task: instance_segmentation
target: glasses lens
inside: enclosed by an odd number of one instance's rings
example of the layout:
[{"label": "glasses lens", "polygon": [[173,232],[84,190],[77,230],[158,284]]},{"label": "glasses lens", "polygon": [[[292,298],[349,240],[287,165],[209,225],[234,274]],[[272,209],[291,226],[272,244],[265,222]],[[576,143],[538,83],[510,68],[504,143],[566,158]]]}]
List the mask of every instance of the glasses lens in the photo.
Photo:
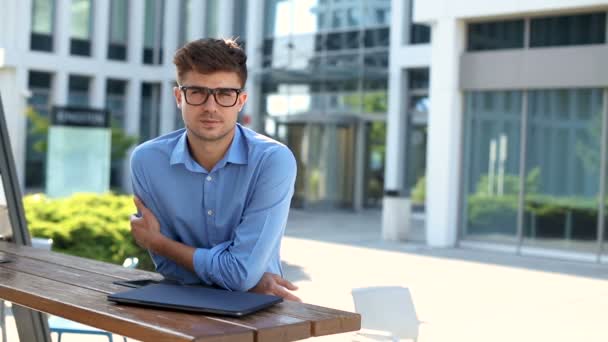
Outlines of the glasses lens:
[{"label": "glasses lens", "polygon": [[218,90],[215,94],[215,98],[218,104],[222,106],[228,107],[233,106],[235,105],[237,101],[238,93],[236,90],[232,89],[218,89]]},{"label": "glasses lens", "polygon": [[186,99],[189,104],[193,105],[197,105],[201,104],[205,102],[208,96],[208,94],[204,89],[198,88],[186,88]]}]

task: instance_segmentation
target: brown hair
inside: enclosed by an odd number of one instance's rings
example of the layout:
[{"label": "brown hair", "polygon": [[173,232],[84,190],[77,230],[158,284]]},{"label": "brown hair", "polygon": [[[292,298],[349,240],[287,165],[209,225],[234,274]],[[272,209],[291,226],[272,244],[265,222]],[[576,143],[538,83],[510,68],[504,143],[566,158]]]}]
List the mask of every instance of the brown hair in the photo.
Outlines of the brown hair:
[{"label": "brown hair", "polygon": [[178,83],[180,83],[183,76],[188,72],[193,70],[202,74],[208,74],[219,71],[236,72],[241,82],[243,88],[247,79],[247,70],[246,63],[247,57],[245,53],[235,40],[231,39],[223,39],[205,38],[189,42],[177,50],[172,61],[176,66]]}]

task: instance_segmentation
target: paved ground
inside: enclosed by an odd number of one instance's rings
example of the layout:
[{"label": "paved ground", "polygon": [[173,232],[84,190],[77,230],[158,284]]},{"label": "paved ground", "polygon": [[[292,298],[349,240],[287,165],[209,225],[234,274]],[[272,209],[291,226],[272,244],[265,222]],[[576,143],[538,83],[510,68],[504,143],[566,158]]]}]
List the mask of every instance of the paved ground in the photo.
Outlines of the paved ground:
[{"label": "paved ground", "polygon": [[[282,249],[286,276],[300,286],[297,293],[304,301],[345,310],[354,310],[350,293],[353,288],[382,285],[396,285],[408,287],[412,294],[418,316],[421,321],[419,342],[463,341],[481,342],[518,341],[565,341],[608,342],[608,265],[561,261],[463,249],[432,249],[420,244],[384,242],[380,238],[380,213],[375,211],[356,214],[344,212],[312,212],[292,211]],[[351,333],[310,340],[315,342],[338,341],[351,341]],[[104,341],[103,338],[64,335],[63,341]],[[9,329],[9,341],[17,341],[14,329]]]}]

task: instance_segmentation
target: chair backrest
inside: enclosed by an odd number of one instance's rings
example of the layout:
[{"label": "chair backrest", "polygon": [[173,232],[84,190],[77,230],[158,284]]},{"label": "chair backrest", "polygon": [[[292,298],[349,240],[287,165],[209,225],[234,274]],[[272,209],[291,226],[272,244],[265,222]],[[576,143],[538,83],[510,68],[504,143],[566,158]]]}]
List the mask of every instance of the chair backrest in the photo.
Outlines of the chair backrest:
[{"label": "chair backrest", "polygon": [[394,337],[403,338],[417,339],[419,324],[410,292],[407,288],[394,286],[387,286],[385,287],[374,287],[353,289],[352,293],[356,312],[360,313],[362,317],[362,328],[365,329],[377,330],[391,333]]}]

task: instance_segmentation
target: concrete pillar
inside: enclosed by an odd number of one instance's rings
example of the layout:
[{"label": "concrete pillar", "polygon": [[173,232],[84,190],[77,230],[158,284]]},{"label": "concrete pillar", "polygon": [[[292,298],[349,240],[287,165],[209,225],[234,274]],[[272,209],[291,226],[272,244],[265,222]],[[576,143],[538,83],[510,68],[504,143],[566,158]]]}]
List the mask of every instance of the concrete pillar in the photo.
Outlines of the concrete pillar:
[{"label": "concrete pillar", "polygon": [[159,131],[161,135],[172,131],[175,129],[176,103],[173,94],[173,83],[169,81],[163,81],[160,86],[160,129]]},{"label": "concrete pillar", "polygon": [[248,101],[242,113],[250,118],[250,122],[249,126],[255,130],[262,132],[264,127],[263,116],[261,112],[262,104],[262,98],[260,74],[262,67],[262,54],[263,38],[264,0],[247,0],[247,10],[246,45],[248,59],[247,64],[249,76],[246,87],[248,95]]},{"label": "concrete pillar", "polygon": [[54,28],[54,50],[58,56],[67,57],[70,53],[70,38],[71,16],[71,0],[56,0]]},{"label": "concrete pillar", "polygon": [[67,71],[63,70],[59,70],[54,73],[52,85],[51,98],[51,106],[65,106],[68,102],[68,86],[69,76]]},{"label": "concrete pillar", "polygon": [[92,43],[93,51],[92,55],[95,60],[102,62],[106,60],[109,40],[110,12],[110,0],[106,1],[92,1],[92,13],[91,17],[93,21]]},{"label": "concrete pillar", "polygon": [[355,211],[359,211],[364,208],[365,185],[366,154],[367,140],[366,127],[367,121],[359,120],[355,125],[356,130],[355,151],[355,163],[353,204],[353,208]]},{"label": "concrete pillar", "polygon": [[[139,135],[141,104],[141,93],[142,83],[140,79],[133,78],[129,80],[127,87],[127,96],[125,124],[125,131],[127,135],[138,136]],[[130,166],[130,155],[134,147],[133,147],[127,152],[123,166],[123,170],[122,188],[127,191],[131,191]]]},{"label": "concrete pillar", "polygon": [[[396,52],[403,45],[405,32],[409,32],[410,21],[402,18],[409,18],[409,8],[405,1],[392,1],[391,15],[391,27],[398,28],[390,31],[389,78],[389,99],[387,117],[386,157],[383,205],[382,234],[385,239],[393,240],[404,239],[410,225],[409,213],[410,209],[409,194],[406,194],[404,180],[406,172],[405,163],[407,140],[407,124],[406,95],[407,89],[405,79],[405,73],[396,59],[400,55]],[[401,29],[406,25],[408,29]]]},{"label": "concrete pillar", "polygon": [[454,245],[457,239],[458,215],[458,195],[461,170],[461,148],[462,96],[458,88],[459,58],[464,46],[465,34],[465,24],[453,18],[442,18],[432,25],[432,49],[430,79],[430,104],[431,110],[429,116],[427,155],[426,234],[428,244],[432,246],[445,247]]},{"label": "concrete pillar", "polygon": [[179,17],[179,1],[165,1],[165,9],[163,15],[164,24],[163,41],[163,64],[173,66],[172,62],[174,54],[178,47],[179,24],[181,21]]},{"label": "concrete pillar", "polygon": [[99,74],[93,76],[91,80],[90,97],[90,107],[98,109],[101,109],[105,108],[106,91],[106,79],[103,74]]},{"label": "concrete pillar", "polygon": [[[189,10],[186,14],[189,18],[188,23],[189,27],[187,31],[186,40],[188,42],[193,40],[200,39],[204,37],[206,21],[205,8],[205,0],[191,0]],[[177,22],[185,19],[186,18],[181,18]]]},{"label": "concrete pillar", "polygon": [[0,68],[0,92],[2,95],[2,102],[10,141],[18,178],[21,189],[24,189],[25,173],[25,153],[27,132],[26,119],[25,113],[27,105],[27,98],[28,94],[27,87],[27,70],[14,68]]},{"label": "concrete pillar", "polygon": [[140,66],[143,62],[143,54],[144,14],[145,13],[144,0],[129,0],[128,41],[128,61],[135,66]]}]

